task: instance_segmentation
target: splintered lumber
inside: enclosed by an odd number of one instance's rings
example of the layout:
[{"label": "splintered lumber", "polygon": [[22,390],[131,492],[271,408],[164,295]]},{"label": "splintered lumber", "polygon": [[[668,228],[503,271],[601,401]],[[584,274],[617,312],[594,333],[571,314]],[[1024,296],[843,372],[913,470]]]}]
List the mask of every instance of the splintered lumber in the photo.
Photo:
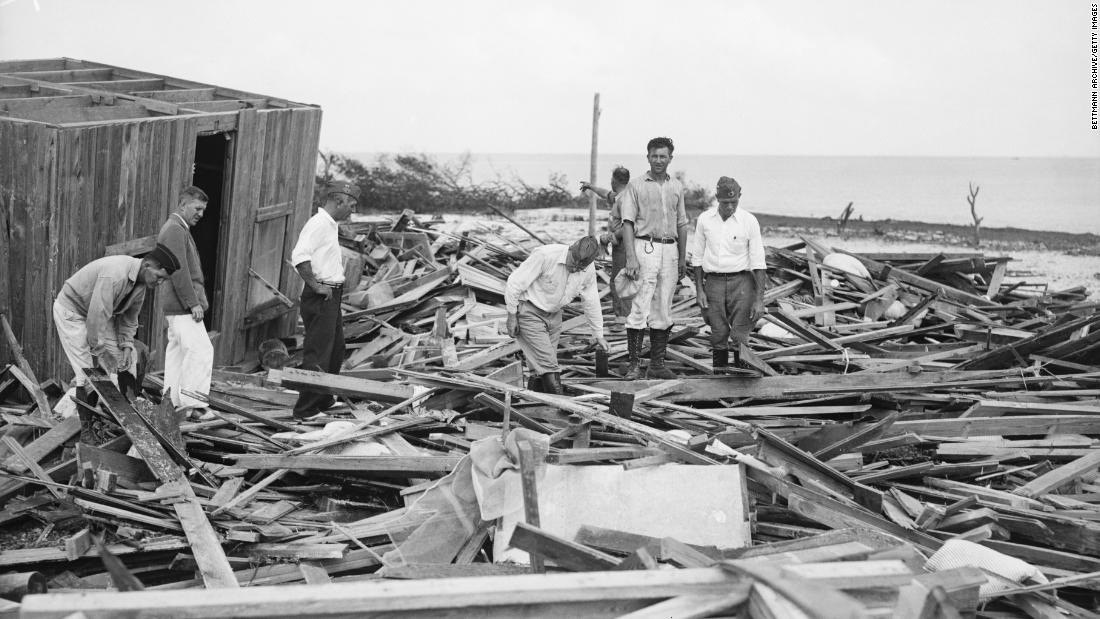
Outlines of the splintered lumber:
[{"label": "splintered lumber", "polygon": [[561,567],[575,571],[595,571],[612,569],[619,563],[613,557],[580,544],[566,540],[525,523],[517,523],[510,539],[511,546],[525,551],[532,555],[541,557]]},{"label": "splintered lumber", "polygon": [[130,437],[132,442],[156,477],[180,496],[180,500],[171,503],[187,538],[193,548],[205,585],[210,588],[234,588],[238,585],[218,538],[183,471],[171,458],[137,412],[105,375],[100,372],[89,372],[90,384],[100,396],[101,405],[108,409]]},{"label": "splintered lumber", "polygon": [[284,368],[280,370],[268,370],[268,382],[273,385],[296,389],[303,389],[327,394],[347,396],[379,401],[400,402],[408,399],[414,395],[414,390],[409,386],[341,375],[290,368]]},{"label": "splintered lumber", "polygon": [[8,344],[8,348],[14,358],[15,366],[9,369],[16,378],[31,395],[41,416],[49,415],[52,409],[30,365],[24,356],[22,347],[12,330],[6,314],[0,312],[0,321]]},{"label": "splintered lumber", "polygon": [[78,611],[93,617],[150,615],[206,617],[240,616],[245,608],[248,616],[261,617],[283,616],[340,617],[385,614],[395,616],[464,615],[474,608],[488,616],[503,618],[539,614],[538,608],[566,616],[615,617],[665,599],[688,595],[729,594],[734,586],[743,586],[744,580],[719,568],[679,569],[491,576],[453,579],[387,580],[371,582],[369,588],[360,582],[284,587],[250,587],[221,591],[216,595],[195,595],[194,591],[150,590],[128,593],[85,591],[78,594],[46,594],[25,596],[20,613],[24,619],[62,619]]},{"label": "splintered lumber", "polygon": [[[50,429],[44,434],[27,445],[21,447],[27,459],[37,463],[42,460],[49,454],[78,434],[80,430],[80,421],[76,415],[65,419]],[[3,468],[14,473],[21,473],[29,468],[26,460],[12,457],[4,462]]]},{"label": "splintered lumber", "polygon": [[295,455],[263,454],[246,454],[236,456],[236,466],[246,469],[283,469],[361,472],[418,473],[438,473],[451,471],[461,461],[461,456],[364,456],[307,454]]},{"label": "splintered lumber", "polygon": [[1092,470],[1100,466],[1100,448],[1071,462],[1056,468],[1034,479],[1013,491],[1016,494],[1031,498],[1050,492]]}]

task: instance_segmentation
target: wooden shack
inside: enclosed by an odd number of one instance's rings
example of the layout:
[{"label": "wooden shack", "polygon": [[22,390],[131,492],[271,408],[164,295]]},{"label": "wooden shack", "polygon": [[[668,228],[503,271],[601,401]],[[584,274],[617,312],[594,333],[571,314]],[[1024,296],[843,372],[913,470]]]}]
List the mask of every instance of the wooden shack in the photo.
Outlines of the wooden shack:
[{"label": "wooden shack", "polygon": [[[290,333],[297,315],[294,309],[301,284],[287,260],[296,236],[310,214],[322,110],[318,106],[83,60],[59,58],[0,62],[0,311],[8,315],[27,357],[40,380],[51,377],[67,380],[72,374],[58,342],[52,320],[52,302],[65,279],[87,262],[108,254],[140,255],[152,248],[157,233],[185,187],[195,184],[211,196],[206,215],[192,231],[202,257],[211,307],[205,319],[215,346],[217,364],[234,364],[255,351],[260,340]],[[165,325],[154,294],[147,297],[139,338],[149,344],[157,366],[163,356]],[[11,358],[0,336],[0,362]]]}]

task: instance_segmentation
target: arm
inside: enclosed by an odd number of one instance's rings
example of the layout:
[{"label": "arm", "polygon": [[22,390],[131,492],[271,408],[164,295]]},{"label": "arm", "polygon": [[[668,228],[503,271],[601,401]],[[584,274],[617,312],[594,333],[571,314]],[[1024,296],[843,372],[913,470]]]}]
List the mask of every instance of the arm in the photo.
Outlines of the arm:
[{"label": "arm", "polygon": [[762,269],[753,269],[752,273],[755,285],[755,291],[754,300],[750,317],[754,322],[763,316],[764,312],[764,293],[767,288],[767,283],[766,270]]},{"label": "arm", "polygon": [[592,191],[599,197],[610,202],[612,194],[611,190],[592,185],[584,181],[581,181],[581,188],[582,192],[587,191]]},{"label": "arm", "polygon": [[609,347],[604,337],[602,308],[597,287],[595,269],[589,266],[585,283],[580,292],[584,314],[591,330],[592,336],[598,345],[606,351]]},{"label": "arm", "polygon": [[299,275],[314,292],[328,299],[332,292],[330,288],[320,283],[315,276],[312,270],[311,261],[307,260],[296,265],[295,268]]},{"label": "arm", "polygon": [[682,279],[685,277],[687,268],[687,239],[690,222],[686,214],[685,192],[682,187],[677,202],[677,233],[678,241],[677,245],[678,249],[678,279]]},{"label": "arm", "polygon": [[517,312],[521,294],[528,289],[541,273],[542,267],[542,253],[531,253],[509,276],[506,282],[504,293],[507,314],[506,325],[506,331],[508,335],[513,337],[517,336],[518,322]]},{"label": "arm", "polygon": [[701,311],[707,309],[707,301],[704,287],[705,283],[704,278],[704,273],[702,265],[702,259],[706,241],[702,214],[697,221],[695,234],[692,240],[690,253],[696,291],[696,302]]},{"label": "arm", "polygon": [[101,335],[104,328],[111,319],[113,311],[115,294],[114,281],[107,277],[98,277],[94,286],[85,317],[86,331],[86,339],[90,352],[96,357],[106,350],[106,346],[102,341]]},{"label": "arm", "polygon": [[626,260],[624,271],[627,277],[633,279],[637,278],[640,266],[635,251],[635,239],[636,229],[635,224],[638,214],[637,198],[633,183],[621,192],[620,204],[621,230],[621,238],[624,245]]},{"label": "arm", "polygon": [[763,315],[764,311],[763,295],[767,288],[766,261],[763,243],[758,221],[753,216],[749,237],[749,252],[750,266],[754,279],[756,289],[751,319],[755,321]]},{"label": "arm", "polygon": [[181,266],[170,277],[172,288],[180,300],[183,307],[190,309],[195,320],[202,320],[203,314],[203,309],[194,290],[186,242],[183,236],[187,232],[173,225],[160,241],[168,247],[177,257]]}]

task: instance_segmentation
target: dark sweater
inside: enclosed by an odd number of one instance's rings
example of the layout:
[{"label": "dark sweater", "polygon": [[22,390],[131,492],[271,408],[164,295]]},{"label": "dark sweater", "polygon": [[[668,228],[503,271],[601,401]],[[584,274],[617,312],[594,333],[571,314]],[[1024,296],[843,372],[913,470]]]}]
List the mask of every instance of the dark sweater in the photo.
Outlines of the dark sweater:
[{"label": "dark sweater", "polygon": [[205,312],[209,307],[206,296],[201,265],[197,248],[188,226],[174,213],[161,227],[156,241],[165,245],[179,258],[180,268],[170,276],[171,286],[162,287],[165,314],[189,314],[193,306],[200,305]]}]

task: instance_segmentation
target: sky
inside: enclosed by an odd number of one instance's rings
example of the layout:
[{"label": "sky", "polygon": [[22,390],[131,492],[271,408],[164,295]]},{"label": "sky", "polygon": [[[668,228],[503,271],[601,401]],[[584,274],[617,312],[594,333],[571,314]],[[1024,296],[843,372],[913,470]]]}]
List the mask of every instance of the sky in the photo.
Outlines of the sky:
[{"label": "sky", "polygon": [[748,155],[1100,157],[1100,131],[1091,129],[1091,0],[913,0],[748,1],[726,0],[614,0],[314,1],[0,0],[0,60],[71,56],[323,106],[322,149],[349,152],[587,153],[591,145],[593,96],[600,93],[599,148],[604,153],[644,152],[645,141],[658,134],[673,137],[680,153]]}]

